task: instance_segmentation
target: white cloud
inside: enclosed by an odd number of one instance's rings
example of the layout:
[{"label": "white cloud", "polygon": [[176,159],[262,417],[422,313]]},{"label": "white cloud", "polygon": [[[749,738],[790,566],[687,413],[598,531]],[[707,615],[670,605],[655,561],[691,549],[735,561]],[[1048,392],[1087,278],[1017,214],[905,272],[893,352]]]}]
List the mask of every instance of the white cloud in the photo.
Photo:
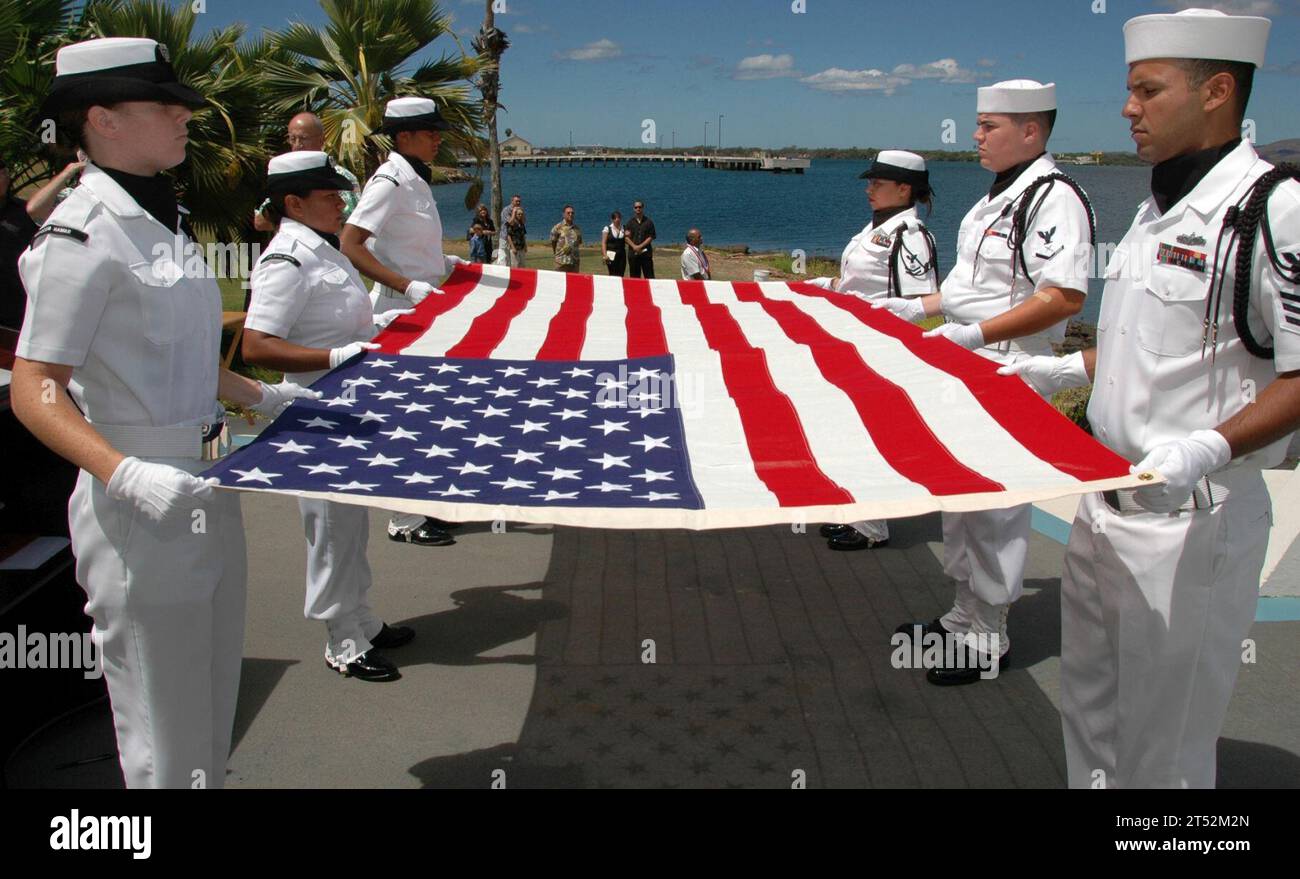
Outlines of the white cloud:
[{"label": "white cloud", "polygon": [[905,64],[897,65],[892,71],[892,75],[909,79],[938,79],[942,82],[949,83],[969,83],[975,80],[975,72],[960,67],[956,60],[951,58],[945,58],[921,65]]},{"label": "white cloud", "polygon": [[1162,0],[1162,5],[1171,9],[1180,10],[1188,8],[1209,8],[1230,14],[1266,16],[1278,14],[1281,10],[1276,0]]},{"label": "white cloud", "polygon": [[740,80],[752,80],[794,76],[798,75],[798,71],[794,69],[793,55],[787,54],[773,55],[768,53],[743,58],[737,65],[733,78]]},{"label": "white cloud", "polygon": [[846,93],[876,91],[891,95],[900,87],[906,85],[909,80],[877,69],[857,70],[848,70],[840,68],[830,68],[818,73],[800,78],[800,82],[818,90]]},{"label": "white cloud", "polygon": [[556,54],[559,59],[578,61],[593,61],[614,59],[622,56],[622,49],[618,44],[608,39],[601,39],[579,48],[566,50]]}]

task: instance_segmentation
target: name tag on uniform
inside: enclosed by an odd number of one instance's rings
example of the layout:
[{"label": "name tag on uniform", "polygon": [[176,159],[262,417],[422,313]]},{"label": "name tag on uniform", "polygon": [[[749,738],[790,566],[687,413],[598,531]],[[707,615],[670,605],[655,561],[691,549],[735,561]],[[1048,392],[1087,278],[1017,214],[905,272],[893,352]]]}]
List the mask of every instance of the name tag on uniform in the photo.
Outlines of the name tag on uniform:
[{"label": "name tag on uniform", "polygon": [[1156,258],[1157,262],[1184,268],[1202,273],[1206,271],[1207,253],[1165,243],[1160,243]]}]

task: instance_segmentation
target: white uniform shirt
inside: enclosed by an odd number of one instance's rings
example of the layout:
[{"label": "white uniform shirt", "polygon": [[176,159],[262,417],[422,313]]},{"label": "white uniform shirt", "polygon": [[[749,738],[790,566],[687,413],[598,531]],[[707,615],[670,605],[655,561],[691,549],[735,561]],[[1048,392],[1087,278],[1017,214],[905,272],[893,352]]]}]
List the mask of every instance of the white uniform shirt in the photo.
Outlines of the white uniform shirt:
[{"label": "white uniform shirt", "polygon": [[[1271,165],[1259,158],[1251,144],[1244,140],[1162,217],[1151,197],[1142,203],[1130,228],[1109,261],[1098,326],[1096,376],[1087,416],[1098,440],[1134,463],[1157,444],[1183,438],[1196,429],[1214,429],[1251,403],[1278,373],[1300,369],[1300,295],[1293,284],[1283,284],[1268,261],[1261,228],[1255,247],[1248,319],[1253,336],[1262,344],[1275,346],[1275,360],[1256,358],[1246,350],[1235,329],[1231,308],[1237,248],[1219,257],[1227,263],[1219,321],[1217,352],[1212,362],[1208,345],[1202,360],[1203,325],[1214,267],[1215,246],[1225,213]],[[1300,252],[1300,184],[1285,181],[1273,191],[1267,210],[1278,254]],[[1232,461],[1231,467],[1274,467],[1284,459],[1288,438]]]},{"label": "white uniform shirt", "polygon": [[68,387],[76,404],[91,422],[120,425],[165,426],[210,423],[217,397],[222,305],[219,287],[204,265],[201,252],[187,236],[166,228],[142,208],[115,180],[93,164],[87,164],[76,187],[51,215],[46,226],[72,231],[41,233],[19,259],[19,268],[29,299],[16,354],[24,359],[75,367]]},{"label": "white uniform shirt", "polygon": [[[359,201],[346,222],[372,233],[365,244],[383,265],[411,279],[438,285],[445,273],[442,226],[436,203],[430,187],[400,154],[393,151],[367,183]],[[376,311],[411,306],[404,293],[376,283],[370,296]]]},{"label": "white uniform shirt", "polygon": [[[375,333],[373,310],[361,276],[346,257],[310,228],[286,217],[251,275],[251,298],[244,328],[268,334],[304,347],[329,349],[371,339]],[[306,386],[328,370],[286,375],[287,380]]]},{"label": "white uniform shirt", "polygon": [[898,289],[893,294],[905,297],[924,296],[938,291],[938,285],[933,256],[915,207],[911,207],[887,219],[875,227],[869,224],[849,242],[842,254],[839,292],[860,294],[861,299],[885,298],[889,287],[889,257],[897,236],[902,235],[904,240],[897,256]]},{"label": "white uniform shirt", "polygon": [[[1013,216],[1011,206],[1033,181],[1058,169],[1051,155],[1045,153],[1026,168],[1006,189],[993,198],[983,197],[965,216],[959,229],[957,262],[941,284],[943,313],[961,324],[979,323],[1005,313],[1043,287],[1058,287],[1087,293],[1091,250],[1087,212],[1077,194],[1060,180],[1037,190],[1029,213],[1023,250],[1030,278],[1019,267],[1019,257],[1008,245]],[[1064,341],[1066,320],[1049,329],[1001,347],[1033,354],[1052,354],[1051,344]],[[997,345],[980,351],[992,356]],[[1014,260],[1015,284],[1011,284]]]},{"label": "white uniform shirt", "polygon": [[705,280],[710,279],[710,273],[706,256],[692,245],[686,244],[680,258],[682,279],[691,279],[694,274],[702,274]]}]

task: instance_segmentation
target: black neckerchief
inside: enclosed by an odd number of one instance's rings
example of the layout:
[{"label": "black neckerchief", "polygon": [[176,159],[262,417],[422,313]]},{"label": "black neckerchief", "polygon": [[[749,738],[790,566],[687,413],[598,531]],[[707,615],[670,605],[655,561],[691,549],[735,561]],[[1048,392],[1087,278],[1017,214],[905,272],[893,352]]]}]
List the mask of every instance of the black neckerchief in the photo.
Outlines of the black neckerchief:
[{"label": "black neckerchief", "polygon": [[1237,138],[1223,145],[1171,158],[1154,166],[1152,170],[1151,188],[1158,210],[1162,214],[1188,194],[1219,162],[1240,144],[1241,139]]},{"label": "black neckerchief", "polygon": [[170,231],[175,232],[178,226],[179,212],[173,182],[170,177],[163,175],[141,176],[114,169],[101,166],[101,170],[113,179],[132,199]]},{"label": "black neckerchief", "polygon": [[340,248],[340,241],[337,235],[330,233],[308,226],[308,228],[315,232],[318,236],[337,250]]},{"label": "black neckerchief", "polygon": [[908,210],[908,206],[899,206],[895,207],[874,211],[872,217],[872,229],[877,228],[883,223],[902,212]]},{"label": "black neckerchief", "polygon": [[997,173],[988,194],[989,199],[994,198],[1011,186],[1014,181],[1031,165],[1046,153],[1040,153],[1038,156]]},{"label": "black neckerchief", "polygon": [[417,175],[427,183],[431,183],[432,173],[430,166],[421,160],[417,158],[404,154],[400,154],[410,165]]}]

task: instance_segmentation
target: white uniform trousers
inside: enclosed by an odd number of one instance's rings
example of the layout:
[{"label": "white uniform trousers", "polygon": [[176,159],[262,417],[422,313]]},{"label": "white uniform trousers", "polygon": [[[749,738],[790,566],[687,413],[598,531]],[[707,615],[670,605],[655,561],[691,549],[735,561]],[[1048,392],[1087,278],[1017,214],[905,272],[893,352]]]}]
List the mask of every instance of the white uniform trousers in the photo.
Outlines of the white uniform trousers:
[{"label": "white uniform trousers", "polygon": [[371,649],[370,639],[378,634],[383,622],[375,617],[368,603],[368,592],[373,580],[366,553],[369,533],[368,508],[300,497],[299,505],[307,541],[306,594],[304,614],[309,619],[325,620],[327,629],[327,650],[331,656],[359,655]]},{"label": "white uniform trousers", "polygon": [[999,653],[1007,653],[1010,645],[1006,630],[1007,608],[1021,596],[1031,527],[1032,505],[1018,505],[1011,508],[941,514],[944,543],[944,572],[956,581],[956,594],[953,607],[941,619],[944,626],[951,631],[999,636]]},{"label": "white uniform trousers", "polygon": [[1084,497],[1073,525],[1062,580],[1061,702],[1069,785],[1079,789],[1101,781],[1114,788],[1209,788],[1215,785],[1217,742],[1241,662],[1242,643],[1254,619],[1271,521],[1271,503],[1258,471],[1248,471],[1236,480],[1228,499],[1212,509],[1168,515],[1114,512],[1096,493]]},{"label": "white uniform trousers", "polygon": [[[104,485],[82,470],[69,503],[69,520],[78,581],[87,594],[86,612],[94,621],[93,637],[100,646],[124,778],[129,788],[219,788],[224,785],[241,669],[247,572],[246,549],[238,492],[219,491],[200,516],[186,515],[161,525],[149,522],[132,504],[107,497]],[[196,474],[210,464],[198,460],[149,458]]]},{"label": "white uniform trousers", "polygon": [[888,520],[862,520],[851,523],[851,527],[864,536],[877,541],[884,541],[889,539]]}]

